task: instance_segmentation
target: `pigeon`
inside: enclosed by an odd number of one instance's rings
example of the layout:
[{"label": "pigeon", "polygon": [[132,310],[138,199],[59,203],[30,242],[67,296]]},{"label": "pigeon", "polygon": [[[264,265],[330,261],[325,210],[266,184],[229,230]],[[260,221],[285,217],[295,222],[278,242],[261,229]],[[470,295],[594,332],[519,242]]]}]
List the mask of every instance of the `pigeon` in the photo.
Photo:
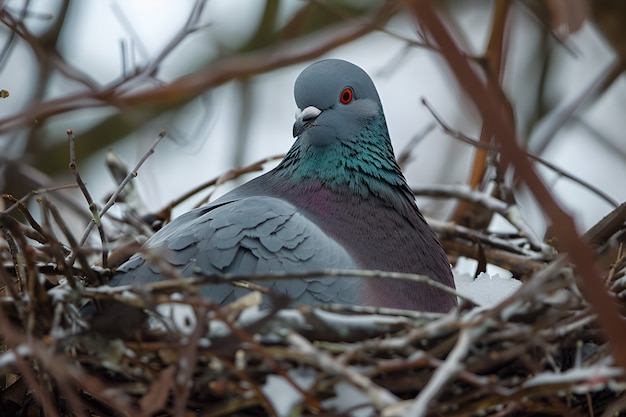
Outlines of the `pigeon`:
[{"label": "pigeon", "polygon": [[[190,211],[173,220],[146,241],[144,249],[119,266],[109,285],[138,285],[166,279],[157,262],[150,262],[149,249],[159,249],[160,258],[185,278],[198,273],[242,275],[315,272],[329,269],[389,271],[424,275],[453,289],[454,282],[449,261],[438,239],[418,209],[414,197],[395,159],[381,102],[372,80],[360,67],[343,60],[327,59],[311,64],[296,79],[294,93],[298,109],[293,127],[294,144],[280,163],[272,170],[238,187],[205,206]],[[319,276],[261,283],[274,292],[289,296],[295,303],[313,305],[323,303],[334,303],[438,312],[446,312],[458,304],[456,296],[424,283],[380,278]],[[250,290],[225,283],[203,285],[201,294],[220,304],[231,302]]]}]

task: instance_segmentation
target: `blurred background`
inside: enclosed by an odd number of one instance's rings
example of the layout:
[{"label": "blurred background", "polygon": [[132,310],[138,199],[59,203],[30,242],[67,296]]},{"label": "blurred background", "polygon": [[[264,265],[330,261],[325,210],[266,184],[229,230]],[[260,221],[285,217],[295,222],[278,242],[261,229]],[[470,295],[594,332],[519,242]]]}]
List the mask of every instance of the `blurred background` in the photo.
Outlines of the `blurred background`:
[{"label": "blurred background", "polygon": [[[286,152],[292,144],[291,130],[294,117],[293,83],[300,71],[313,61],[329,57],[346,59],[364,68],[374,80],[382,100],[396,154],[410,151],[402,164],[410,184],[423,189],[436,185],[464,186],[500,197],[493,185],[503,175],[527,221],[540,237],[549,238],[549,227],[541,213],[541,202],[534,201],[511,172],[498,172],[492,155],[453,136],[464,136],[487,143],[477,111],[456,82],[437,49],[425,37],[402,1],[298,0],[91,0],[8,0],[0,1],[0,137],[1,191],[20,198],[32,191],[75,182],[68,168],[70,156],[66,130],[74,131],[77,164],[92,196],[100,206],[116,186],[105,165],[105,154],[111,148],[132,168],[164,129],[168,134],[142,166],[134,182],[147,209],[156,212],[178,196],[209,179],[262,158]],[[519,134],[529,152],[554,165],[550,169],[536,162],[541,175],[584,232],[626,199],[626,84],[623,74],[626,51],[626,5],[623,1],[547,0],[451,0],[433,2],[460,46],[472,61],[501,82],[514,114]],[[507,228],[497,215],[478,221],[471,207],[452,198],[418,196],[418,203],[427,216],[479,228]],[[82,230],[90,212],[78,189],[51,192],[65,209],[75,213],[74,228]],[[206,192],[175,208],[174,215],[188,209],[206,196]]]}]

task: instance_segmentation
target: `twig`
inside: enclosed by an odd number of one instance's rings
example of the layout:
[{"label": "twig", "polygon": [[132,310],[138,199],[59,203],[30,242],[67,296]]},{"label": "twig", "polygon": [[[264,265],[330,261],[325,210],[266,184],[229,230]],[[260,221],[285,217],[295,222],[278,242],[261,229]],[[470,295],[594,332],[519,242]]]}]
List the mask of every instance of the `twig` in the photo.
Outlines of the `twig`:
[{"label": "twig", "polygon": [[6,284],[9,289],[9,292],[16,300],[19,299],[18,294],[22,292],[22,287],[25,282],[25,273],[23,266],[23,262],[20,262],[19,250],[15,241],[9,230],[14,229],[17,222],[6,214],[2,213],[0,216],[0,231],[5,240],[6,240],[14,267],[18,283],[18,289],[15,289],[8,279]]},{"label": "twig", "polygon": [[345,378],[356,387],[361,390],[372,402],[375,407],[379,410],[397,402],[398,398],[390,392],[373,383],[370,379],[365,377],[351,368],[341,363],[326,353],[317,349],[307,340],[298,334],[291,332],[286,338],[287,342],[295,349],[308,356],[316,358],[319,368],[328,373]]},{"label": "twig", "polygon": [[[423,275],[405,273],[368,270],[349,270],[330,269],[326,270],[293,273],[285,272],[278,272],[270,274],[247,275],[227,274],[204,274],[197,270],[197,276],[190,278],[182,278],[165,280],[143,284],[152,290],[161,289],[183,288],[191,286],[239,281],[265,282],[278,280],[301,279],[329,276],[329,277],[383,279],[399,280],[423,283],[460,298],[472,304],[471,300],[450,287]],[[133,286],[121,286],[112,288],[84,288],[86,295],[92,296],[100,292],[113,293],[121,293],[128,290]]]},{"label": "twig", "polygon": [[414,194],[423,196],[436,197],[459,198],[474,203],[478,204],[490,210],[499,214],[503,217],[520,232],[522,236],[526,237],[533,249],[540,251],[543,254],[548,255],[555,250],[551,247],[543,242],[523,219],[518,206],[514,204],[508,204],[503,201],[489,195],[480,191],[474,190],[467,185],[429,185],[427,186],[414,186],[412,189]]},{"label": "twig", "polygon": [[554,251],[547,246],[542,246],[542,251],[537,252],[529,250],[514,243],[509,240],[486,234],[476,230],[448,222],[439,221],[434,219],[430,219],[429,223],[443,238],[452,237],[456,239],[466,239],[475,243],[481,243],[491,247],[503,249],[511,253],[516,254],[524,255],[530,260],[545,260],[549,259],[554,255]]},{"label": "twig", "polygon": [[127,17],[117,2],[112,2],[110,6],[113,13],[123,29],[127,32],[129,36],[133,39],[135,48],[141,56],[145,60],[149,59],[149,54],[145,45],[141,42],[141,38],[137,33],[132,23]]},{"label": "twig", "polygon": [[157,217],[167,219],[169,216],[173,208],[200,192],[213,185],[217,186],[223,184],[228,181],[239,177],[244,174],[261,171],[263,170],[266,163],[272,162],[283,158],[285,154],[281,154],[264,158],[249,165],[241,168],[230,170],[222,174],[195,187],[169,203],[166,207],[162,209],[157,213]]},{"label": "twig", "polygon": [[409,162],[411,158],[411,154],[417,144],[423,140],[436,126],[434,123],[430,123],[419,132],[415,134],[409,142],[401,151],[396,159],[401,168],[403,168],[405,164]]},{"label": "twig", "polygon": [[22,19],[16,20],[7,9],[5,6],[0,9],[0,19],[6,26],[10,28],[12,34],[16,34],[24,40],[39,59],[46,61],[62,74],[68,78],[82,84],[89,89],[96,92],[99,88],[99,84],[86,73],[67,63],[61,55],[54,49],[47,48],[40,38],[28,30]]},{"label": "twig", "polygon": [[[93,272],[88,261],[82,252],[78,250],[78,245],[72,233],[53,203],[46,199],[42,200],[42,204],[52,215],[57,225],[58,225],[68,242],[72,251],[72,258],[77,258],[82,269],[87,277],[92,283],[95,282]],[[65,275],[71,288],[76,290],[78,287],[78,283],[71,270],[68,266],[73,265],[73,261],[63,263],[60,261],[64,259],[62,253],[58,257],[60,265],[63,265],[63,272]],[[55,239],[50,239],[56,244],[60,246],[60,242]],[[49,228],[50,231],[53,229]]]},{"label": "twig", "polygon": [[[569,179],[587,189],[614,207],[618,207],[618,202],[613,199],[605,193],[593,185],[571,174],[542,158],[538,156],[521,149],[520,152],[530,158],[561,176]],[[497,152],[502,152],[501,147],[497,144],[482,143],[466,135],[459,131],[453,129],[447,124],[442,119],[426,99],[422,99],[422,103],[427,109],[445,133],[449,136],[476,147],[491,150]]]},{"label": "twig", "polygon": [[[255,338],[250,333],[251,331],[262,328],[273,317],[281,310],[279,304],[270,312],[252,325],[248,325],[243,329],[223,314],[223,310],[217,311],[216,316],[224,322],[229,328],[232,333],[242,342],[247,345],[247,350],[260,353],[271,366],[276,374],[285,379],[308,403],[313,405],[318,410],[319,404],[312,395],[301,387],[283,368],[278,360],[279,358],[272,354]],[[276,414],[271,403],[262,390],[257,387],[256,384],[252,384],[253,388],[263,404],[272,415]],[[248,379],[247,374],[243,379]],[[237,371],[241,374],[243,372]]]},{"label": "twig", "polygon": [[[60,191],[56,197],[82,219],[86,221],[90,220],[90,215],[85,211],[83,206],[74,201],[71,195],[64,193],[65,189],[78,188],[75,183],[64,185],[55,185],[52,179],[40,171],[29,165],[15,161],[0,154],[0,161],[7,169],[15,173],[28,182],[28,187],[32,189],[31,191],[17,201],[25,202],[34,195],[52,192]],[[13,210],[16,207],[10,206],[7,211]]]},{"label": "twig", "polygon": [[626,202],[620,205],[605,216],[593,226],[585,233],[585,237],[590,244],[597,245],[603,244],[616,233],[626,227]]},{"label": "twig", "polygon": [[[492,25],[488,44],[481,62],[485,72],[500,83],[504,75],[506,50],[508,46],[506,32],[508,18],[513,2],[509,0],[502,0],[494,3],[493,8]],[[468,182],[471,188],[477,188],[485,178],[490,158],[487,148],[477,148],[475,152]],[[469,210],[467,202],[463,201],[458,203],[452,218],[456,223],[467,225],[463,220],[469,213],[475,218],[482,217],[479,226],[490,223],[492,214],[488,212],[486,216],[478,215]],[[488,125],[483,123],[481,127],[479,142],[486,145],[492,141],[492,133]],[[506,111],[513,115],[513,110],[511,104],[503,101],[502,105],[506,107]],[[501,184],[497,183],[493,191],[497,193],[497,187]]]},{"label": "twig", "polygon": [[[128,182],[135,178],[139,169],[148,158],[150,156],[155,152],[155,148],[166,135],[168,133],[164,130],[159,133],[159,134],[156,140],[152,143],[148,149],[139,160],[133,169],[119,185],[116,190],[111,196],[98,214],[98,219],[101,219],[115,203],[118,197]],[[80,241],[80,245],[83,245],[86,241],[95,224],[93,218],[88,225]]]},{"label": "twig", "polygon": [[34,103],[27,108],[0,120],[0,134],[31,123],[35,119],[40,123],[48,117],[80,108],[91,108],[100,107],[112,103],[121,108],[137,106],[147,103],[153,104],[157,102],[179,102],[188,100],[209,89],[223,84],[233,79],[248,77],[282,67],[311,59],[373,31],[389,18],[389,10],[383,5],[372,18],[358,19],[348,23],[344,22],[315,34],[315,36],[283,42],[279,48],[264,49],[249,53],[221,58],[205,69],[181,77],[166,85],[159,85],[152,88],[128,88],[128,93],[122,93],[121,87],[132,81],[124,78],[103,89],[95,88],[38,103]]},{"label": "twig", "polygon": [[50,394],[37,380],[31,367],[23,358],[22,355],[29,355],[32,351],[32,345],[25,340],[21,332],[14,328],[2,310],[0,308],[0,330],[8,345],[12,347],[16,365],[22,376],[27,381],[28,385],[34,392],[42,406],[45,414],[51,417],[59,417]]},{"label": "twig", "polygon": [[91,220],[98,230],[102,245],[102,264],[104,268],[108,267],[107,257],[108,259],[107,238],[102,226],[101,216],[98,211],[98,207],[91,196],[79,172],[75,154],[75,137],[72,130],[68,129],[66,133],[68,138],[70,155],[70,160],[69,167],[70,171],[74,177],[77,184],[89,206],[89,210],[93,216]]},{"label": "twig", "polygon": [[[443,363],[434,373],[429,382],[416,398],[408,411],[407,416],[412,417],[421,417],[426,415],[429,404],[442,389],[444,385],[463,369],[462,361],[466,356],[473,342],[484,331],[479,327],[463,327],[459,334],[458,340],[454,348]],[[464,319],[471,320],[471,315]]]},{"label": "twig", "polygon": [[614,348],[616,363],[626,368],[626,326],[617,311],[614,303],[602,283],[601,275],[590,250],[577,233],[573,218],[564,211],[544,184],[519,145],[518,136],[515,130],[513,121],[507,118],[507,114],[502,112],[503,93],[489,77],[481,77],[462,54],[429,1],[417,0],[406,2],[421,27],[428,31],[442,49],[444,56],[462,87],[473,100],[485,123],[489,123],[494,136],[501,147],[502,155],[516,167],[520,175],[542,206],[544,212],[553,223],[555,233],[566,249],[570,258],[576,265],[582,280],[582,290],[592,307],[597,313],[600,324]]},{"label": "twig", "polygon": [[[7,194],[2,194],[0,197],[6,198],[14,204],[6,210],[5,209],[5,213],[10,212],[16,206],[20,212],[26,219],[29,224],[32,228],[35,233],[29,233],[28,236],[42,244],[49,243],[41,227],[37,221],[33,218],[25,204],[21,201],[16,199],[14,196]],[[28,233],[26,230],[25,233]]]},{"label": "twig", "polygon": [[151,76],[154,76],[156,71],[159,66],[167,57],[171,52],[177,48],[180,44],[189,34],[202,28],[197,26],[199,20],[206,5],[207,1],[205,0],[196,0],[194,5],[189,14],[187,19],[183,26],[170,40],[163,48],[162,50],[145,69],[145,73]]},{"label": "twig", "polygon": [[580,93],[569,101],[561,103],[538,123],[527,142],[534,153],[542,153],[549,143],[549,142],[557,133],[561,129],[579,112],[583,105],[599,95],[601,91],[606,89],[608,83],[613,81],[624,72],[620,64],[618,58],[609,65],[592,80],[589,82],[587,87],[581,89]]}]

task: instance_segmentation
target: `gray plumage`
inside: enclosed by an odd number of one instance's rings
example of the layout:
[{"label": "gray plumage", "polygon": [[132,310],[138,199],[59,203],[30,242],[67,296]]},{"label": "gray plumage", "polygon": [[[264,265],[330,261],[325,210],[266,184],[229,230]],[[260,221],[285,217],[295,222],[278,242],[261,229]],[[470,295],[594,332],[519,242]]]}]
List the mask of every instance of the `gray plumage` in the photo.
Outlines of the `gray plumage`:
[{"label": "gray plumage", "polygon": [[[284,160],[273,170],[243,185],[204,207],[186,213],[171,222],[145,242],[147,248],[162,248],[166,261],[186,276],[191,276],[196,268],[206,273],[217,272],[239,274],[316,271],[326,269],[372,269],[423,274],[454,288],[448,260],[434,233],[422,217],[394,157],[381,104],[371,78],[358,67],[342,60],[325,60],[312,64],[296,80],[295,96],[299,111],[292,131],[298,138]],[[297,302],[309,304],[334,302],[446,312],[457,303],[455,297],[423,284],[375,279],[322,277],[314,279],[281,280],[267,284],[272,290],[287,294]],[[158,270],[138,254],[121,266],[111,281],[111,285],[139,284],[163,279]],[[203,287],[203,294],[220,303],[229,302],[244,294],[246,290],[222,284]]]}]

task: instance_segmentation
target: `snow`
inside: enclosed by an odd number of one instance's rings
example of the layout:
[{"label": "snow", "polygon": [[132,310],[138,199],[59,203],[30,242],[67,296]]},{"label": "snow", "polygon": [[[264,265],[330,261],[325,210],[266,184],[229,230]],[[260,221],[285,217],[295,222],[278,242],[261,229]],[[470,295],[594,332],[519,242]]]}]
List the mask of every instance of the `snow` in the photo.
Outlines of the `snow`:
[{"label": "snow", "polygon": [[501,268],[496,267],[492,265],[488,265],[487,272],[482,272],[474,280],[472,270],[474,270],[476,261],[469,259],[461,258],[454,269],[455,283],[458,292],[470,299],[480,306],[485,307],[494,306],[515,292],[521,286],[522,282],[514,278],[511,273]]},{"label": "snow", "polygon": [[322,402],[322,406],[332,410],[339,414],[346,413],[352,417],[368,417],[374,415],[374,408],[371,404],[371,400],[359,390],[352,385],[346,382],[340,382],[335,385],[336,396],[328,399]]},{"label": "snow", "polygon": [[[156,310],[169,328],[177,333],[181,335],[190,335],[194,330],[196,326],[197,320],[195,313],[192,306],[178,303],[164,303],[157,306]],[[179,294],[172,294],[172,299],[178,299],[182,296]]]},{"label": "snow", "polygon": [[[262,388],[263,393],[265,394],[267,399],[272,405],[277,415],[281,417],[293,415],[294,408],[298,407],[303,398],[301,394],[288,380],[281,376],[275,375],[269,375],[265,384]],[[301,368],[288,371],[289,376],[303,391],[307,391],[312,387],[318,376],[318,372],[311,368]]]}]

